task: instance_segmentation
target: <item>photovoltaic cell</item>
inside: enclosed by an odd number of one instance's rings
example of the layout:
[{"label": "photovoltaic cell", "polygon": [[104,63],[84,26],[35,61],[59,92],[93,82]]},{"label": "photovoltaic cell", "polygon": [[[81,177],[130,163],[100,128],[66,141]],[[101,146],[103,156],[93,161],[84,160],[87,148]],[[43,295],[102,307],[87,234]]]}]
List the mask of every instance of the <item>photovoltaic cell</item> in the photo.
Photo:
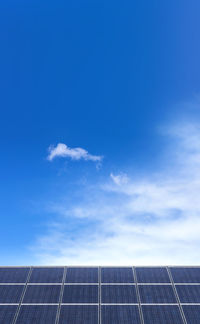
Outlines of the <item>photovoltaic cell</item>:
[{"label": "photovoltaic cell", "polygon": [[129,268],[101,268],[101,282],[104,283],[132,283],[134,282],[133,271],[131,267]]},{"label": "photovoltaic cell", "polygon": [[14,318],[15,314],[17,310],[17,305],[0,305],[0,324],[12,324],[12,322]]},{"label": "photovoltaic cell", "polygon": [[58,306],[54,305],[22,305],[18,316],[17,319],[16,324],[55,324],[56,315]]},{"label": "photovoltaic cell", "polygon": [[30,269],[31,268],[17,268],[19,267],[13,268],[6,267],[4,268],[0,268],[0,283],[25,283],[27,279],[28,273]]},{"label": "photovoltaic cell", "polygon": [[102,285],[101,288],[101,299],[102,303],[137,303],[137,299],[135,286],[133,285]]},{"label": "photovoltaic cell", "polygon": [[26,290],[25,295],[23,299],[23,303],[58,303],[60,294],[61,285],[28,285]]},{"label": "photovoltaic cell", "polygon": [[181,304],[182,303],[200,303],[200,285],[176,285],[176,287]]},{"label": "photovoltaic cell", "polygon": [[32,271],[31,276],[29,282],[32,283],[61,283],[63,278],[63,276],[64,268],[34,268]]},{"label": "photovoltaic cell", "polygon": [[63,295],[63,303],[98,303],[98,285],[65,285]]},{"label": "photovoltaic cell", "polygon": [[0,285],[0,304],[3,303],[19,303],[20,301],[21,296],[23,291],[24,285]]},{"label": "photovoltaic cell", "polygon": [[181,314],[178,306],[176,305],[152,305],[154,306],[148,305],[142,305],[142,308],[144,320],[144,324],[184,324],[182,320]]},{"label": "photovoltaic cell", "polygon": [[62,305],[61,308],[59,320],[59,324],[98,324],[98,306],[94,305],[75,305],[77,306],[71,305]]},{"label": "photovoltaic cell", "polygon": [[137,279],[138,283],[170,283],[170,279],[166,268],[162,267],[156,267],[146,268],[138,267],[140,268],[136,268]]},{"label": "photovoltaic cell", "polygon": [[170,269],[173,279],[175,283],[200,283],[200,268],[184,267],[172,267]]},{"label": "photovoltaic cell", "polygon": [[98,283],[98,268],[80,268],[70,267],[72,268],[67,268],[66,277],[66,283]]},{"label": "photovoltaic cell", "polygon": [[186,318],[187,324],[195,324],[200,323],[200,305],[184,305],[182,306],[184,313],[184,314]]},{"label": "photovoltaic cell", "polygon": [[177,303],[175,295],[173,289],[171,285],[138,285],[140,295],[141,303]]},{"label": "photovoltaic cell", "polygon": [[102,305],[101,310],[101,317],[102,319],[101,324],[138,324],[142,323],[140,321],[139,310],[137,305]]}]

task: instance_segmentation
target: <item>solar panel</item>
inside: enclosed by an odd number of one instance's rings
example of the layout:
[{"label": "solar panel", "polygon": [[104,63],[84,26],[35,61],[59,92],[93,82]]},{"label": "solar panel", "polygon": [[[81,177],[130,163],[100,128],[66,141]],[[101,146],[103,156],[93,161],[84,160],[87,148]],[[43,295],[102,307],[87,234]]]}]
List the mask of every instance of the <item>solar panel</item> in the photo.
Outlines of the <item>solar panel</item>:
[{"label": "solar panel", "polygon": [[62,303],[98,303],[98,285],[65,285],[63,294],[63,298]]},{"label": "solar panel", "polygon": [[65,282],[68,283],[98,283],[98,268],[78,268],[72,267],[67,269],[66,278]]},{"label": "solar panel", "polygon": [[137,305],[103,305],[101,308],[101,324],[139,324],[141,323],[140,319],[139,310]]},{"label": "solar panel", "polygon": [[[76,267],[68,267],[4,267],[0,268],[0,324],[187,324],[200,324],[200,292],[199,267],[171,267],[168,272],[168,267],[138,267],[134,269],[130,267]],[[134,271],[135,275],[136,283],[134,281]]]},{"label": "solar panel", "polygon": [[181,315],[179,308],[177,305],[150,305],[142,305],[143,316],[144,320],[144,324],[184,324]]},{"label": "solar panel", "polygon": [[18,316],[17,319],[16,324],[55,324],[56,315],[57,313],[57,307],[59,306],[53,305],[22,305]]},{"label": "solar panel", "polygon": [[12,322],[14,318],[15,314],[17,310],[17,306],[15,305],[0,305],[0,324],[12,324]]},{"label": "solar panel", "polygon": [[175,295],[173,289],[171,285],[140,285],[138,286],[140,295],[141,303],[177,303]]},{"label": "solar panel", "polygon": [[124,268],[120,267],[122,268],[101,268],[101,282],[104,283],[132,283],[134,282],[133,271],[131,267],[129,268]]},{"label": "solar panel", "polygon": [[146,268],[141,267],[137,268],[136,269],[137,279],[138,283],[170,283],[170,279],[166,268],[162,267],[150,267]]},{"label": "solar panel", "polygon": [[200,303],[200,285],[176,285],[176,287],[180,301],[182,302],[180,303]]},{"label": "solar panel", "polygon": [[184,305],[182,306],[187,323],[188,324],[195,324],[199,323],[200,319],[200,305]]},{"label": "solar panel", "polygon": [[34,268],[32,271],[31,276],[29,282],[32,283],[61,283],[63,278],[63,274],[64,268]]},{"label": "solar panel", "polygon": [[135,286],[133,285],[102,285],[101,288],[101,299],[102,303],[137,303],[137,299]]},{"label": "solar panel", "polygon": [[184,267],[172,267],[170,269],[173,279],[175,283],[200,283],[200,268]]},{"label": "solar panel", "polygon": [[3,268],[0,268],[0,283],[25,283],[27,279],[28,273],[30,269],[31,268],[26,267],[18,268],[20,267],[12,268],[7,267]]},{"label": "solar panel", "polygon": [[25,295],[23,299],[23,303],[58,303],[60,294],[61,285],[28,285],[26,290]]},{"label": "solar panel", "polygon": [[10,304],[15,303],[19,303],[20,301],[21,296],[24,288],[24,285],[0,285],[0,304],[6,303]]},{"label": "solar panel", "polygon": [[61,308],[59,320],[59,324],[98,324],[98,306],[94,305],[75,305],[77,306],[71,305],[62,305]]}]

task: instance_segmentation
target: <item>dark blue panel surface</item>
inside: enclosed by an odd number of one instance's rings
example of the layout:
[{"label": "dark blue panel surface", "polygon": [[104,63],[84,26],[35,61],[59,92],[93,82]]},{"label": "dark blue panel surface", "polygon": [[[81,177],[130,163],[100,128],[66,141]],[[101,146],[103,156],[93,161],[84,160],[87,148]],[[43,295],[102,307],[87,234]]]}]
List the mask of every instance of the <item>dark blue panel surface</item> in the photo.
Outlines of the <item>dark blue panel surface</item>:
[{"label": "dark blue panel surface", "polygon": [[171,273],[174,281],[176,283],[200,283],[200,268],[195,268],[189,267],[191,268],[183,267],[176,267],[174,268],[170,268]]},{"label": "dark blue panel surface", "polygon": [[60,292],[61,288],[61,285],[28,285],[26,290],[25,295],[23,299],[23,303],[58,303],[59,301]]},{"label": "dark blue panel surface", "polygon": [[0,305],[0,324],[11,324],[14,318],[15,314],[17,310],[17,305]]},{"label": "dark blue panel surface", "polygon": [[19,303],[21,298],[24,286],[25,285],[0,285],[0,303]]},{"label": "dark blue panel surface", "polygon": [[59,320],[59,324],[98,324],[98,306],[94,305],[75,305],[77,306],[71,305],[62,305],[61,308]]},{"label": "dark blue panel surface", "polygon": [[98,283],[98,268],[77,268],[71,267],[73,268],[67,268],[66,279],[66,283]]},{"label": "dark blue panel surface", "polygon": [[133,272],[132,268],[101,268],[101,282],[104,283],[133,283],[134,281]]},{"label": "dark blue panel surface", "polygon": [[13,268],[6,267],[4,268],[0,268],[0,283],[25,283],[27,279],[28,273],[30,269],[31,268],[17,268],[19,267]]},{"label": "dark blue panel surface", "polygon": [[139,267],[141,268],[136,268],[137,279],[138,283],[170,283],[170,279],[166,268],[162,267],[157,267],[145,268]]},{"label": "dark blue panel surface", "polygon": [[182,306],[184,313],[185,317],[187,321],[187,324],[195,324],[200,323],[200,305],[184,305]]},{"label": "dark blue panel surface", "polygon": [[170,285],[138,285],[140,295],[141,303],[177,303],[176,299],[173,289],[174,288]]},{"label": "dark blue panel surface", "polygon": [[179,308],[177,305],[157,305],[153,306],[147,305],[143,305],[142,308],[144,320],[144,324],[184,324],[180,313]]},{"label": "dark blue panel surface", "polygon": [[16,324],[55,324],[56,315],[57,311],[57,306],[55,305],[28,305],[22,305],[18,316],[17,319]]},{"label": "dark blue panel surface", "polygon": [[137,303],[137,299],[135,286],[133,285],[102,285],[101,288],[101,299],[102,303]]},{"label": "dark blue panel surface", "polygon": [[142,323],[140,321],[139,310],[137,305],[102,305],[101,310],[101,317],[102,319],[101,324],[138,324]]},{"label": "dark blue panel surface", "polygon": [[98,303],[98,285],[65,285],[63,295],[63,303]]},{"label": "dark blue panel surface", "polygon": [[32,283],[61,283],[63,278],[63,276],[64,268],[34,268],[32,271],[31,276],[29,282]]},{"label": "dark blue panel surface", "polygon": [[176,285],[176,287],[180,301],[182,302],[180,303],[200,303],[200,285]]}]

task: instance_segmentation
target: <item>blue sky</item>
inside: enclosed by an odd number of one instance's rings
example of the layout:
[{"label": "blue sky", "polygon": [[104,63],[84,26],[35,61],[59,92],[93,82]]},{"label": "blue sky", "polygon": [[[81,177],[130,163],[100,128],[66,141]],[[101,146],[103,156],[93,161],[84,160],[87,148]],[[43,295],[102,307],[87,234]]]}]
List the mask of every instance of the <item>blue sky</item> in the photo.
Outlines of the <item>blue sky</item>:
[{"label": "blue sky", "polygon": [[200,205],[198,195],[200,187],[200,84],[199,1],[124,1],[43,1],[2,0],[0,4],[0,39],[1,43],[0,60],[0,142],[1,148],[0,171],[0,246],[1,264],[185,264],[195,264],[199,255]]}]

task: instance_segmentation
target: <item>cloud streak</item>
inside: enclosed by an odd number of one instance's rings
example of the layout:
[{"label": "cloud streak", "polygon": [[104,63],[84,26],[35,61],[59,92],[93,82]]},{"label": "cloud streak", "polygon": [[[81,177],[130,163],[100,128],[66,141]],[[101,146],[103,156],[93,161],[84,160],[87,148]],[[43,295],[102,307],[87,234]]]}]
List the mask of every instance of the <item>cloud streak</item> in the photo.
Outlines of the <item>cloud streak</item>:
[{"label": "cloud streak", "polygon": [[73,160],[80,160],[82,159],[88,161],[100,162],[103,158],[102,156],[92,155],[88,153],[89,152],[84,149],[79,147],[75,148],[71,148],[67,146],[68,145],[62,143],[58,143],[57,146],[50,146],[49,149],[49,154],[47,158],[50,162],[51,161],[57,157],[69,158]]},{"label": "cloud streak", "polygon": [[127,175],[125,174],[119,174],[115,175],[112,173],[111,172],[110,176],[113,181],[115,184],[120,186],[121,185],[128,183],[129,179]]},{"label": "cloud streak", "polygon": [[75,202],[69,206],[55,203],[53,209],[60,217],[56,223],[50,225],[47,234],[39,237],[35,247],[35,251],[41,263],[60,264],[103,264],[107,265],[122,264],[151,265],[166,264],[198,264],[200,252],[200,201],[199,197],[200,189],[200,125],[196,123],[174,124],[164,130],[168,140],[168,146],[165,152],[165,160],[170,161],[170,167],[163,162],[159,172],[156,170],[139,178],[134,173],[128,176],[123,174],[115,175],[111,173],[108,179],[91,188],[84,188],[86,198],[80,199],[80,203]]}]

